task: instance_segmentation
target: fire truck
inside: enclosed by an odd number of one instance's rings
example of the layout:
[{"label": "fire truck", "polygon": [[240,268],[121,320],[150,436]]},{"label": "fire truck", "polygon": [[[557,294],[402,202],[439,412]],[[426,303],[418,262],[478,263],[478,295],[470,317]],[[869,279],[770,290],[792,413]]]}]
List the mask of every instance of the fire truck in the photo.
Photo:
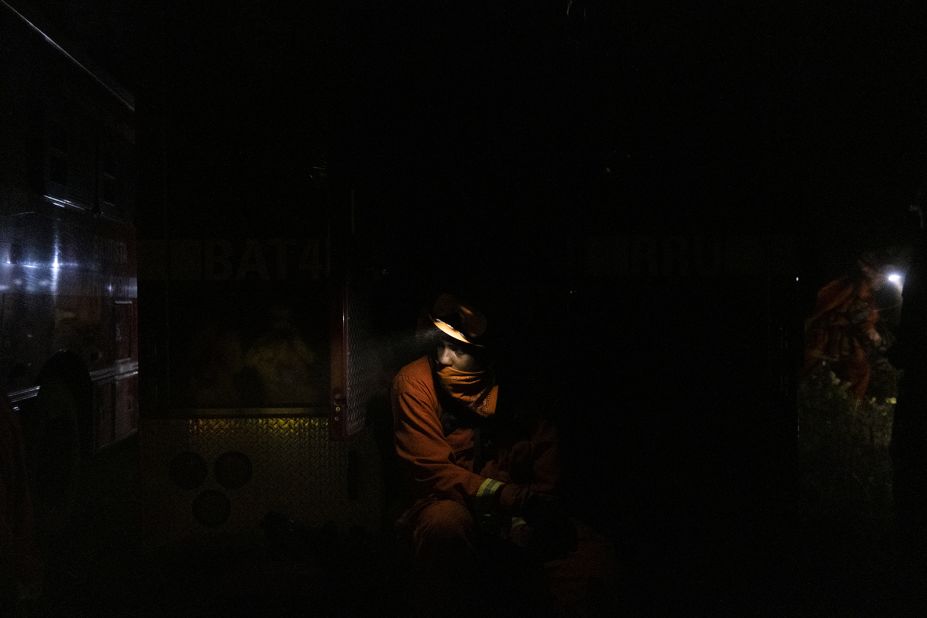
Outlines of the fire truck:
[{"label": "fire truck", "polygon": [[261,69],[249,74],[250,61],[222,74],[187,65],[213,48],[209,38],[217,32],[198,29],[195,36],[170,36],[171,44],[154,46],[161,54],[151,81],[162,88],[151,93],[145,113],[145,157],[140,178],[139,237],[140,359],[146,369],[140,385],[141,416],[139,438],[144,547],[154,549],[191,541],[207,542],[260,535],[262,519],[274,512],[311,526],[332,522],[346,528],[378,528],[382,502],[380,452],[367,426],[374,407],[383,413],[390,372],[370,327],[369,280],[376,272],[359,263],[351,184],[334,176],[317,127],[307,126],[311,113],[289,107],[288,77],[272,74],[279,62],[258,63]]},{"label": "fire truck", "polygon": [[[267,221],[267,206],[252,209],[250,223],[191,225],[173,209],[164,233],[140,240],[140,296],[146,305],[140,321],[142,362],[149,368],[142,386],[143,410],[139,435],[145,546],[152,549],[183,542],[251,537],[269,514],[276,513],[310,526],[328,523],[371,530],[379,528],[382,499],[380,452],[366,424],[370,409],[379,405],[382,415],[389,375],[365,324],[368,305],[349,278],[350,266],[344,258],[337,204],[320,166],[303,196],[304,208],[285,226],[275,218]],[[249,208],[225,203],[222,209],[234,219],[248,215]],[[211,219],[214,214],[205,211],[189,216]]]},{"label": "fire truck", "polygon": [[81,463],[86,457],[136,433],[138,420],[137,388],[138,378],[136,246],[134,222],[135,168],[135,109],[133,95],[54,33],[6,2],[0,2],[0,108],[0,277],[0,382],[22,424],[35,499],[41,522],[50,531],[63,525],[78,491]]}]

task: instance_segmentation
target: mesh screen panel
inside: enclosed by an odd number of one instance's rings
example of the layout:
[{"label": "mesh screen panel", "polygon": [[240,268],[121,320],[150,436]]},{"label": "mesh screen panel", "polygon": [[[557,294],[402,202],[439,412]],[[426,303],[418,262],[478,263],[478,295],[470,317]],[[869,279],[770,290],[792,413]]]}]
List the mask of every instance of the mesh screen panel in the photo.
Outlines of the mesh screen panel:
[{"label": "mesh screen panel", "polygon": [[371,332],[370,322],[371,302],[360,290],[361,286],[356,286],[346,294],[346,326],[345,330],[346,370],[346,401],[343,434],[348,437],[353,436],[364,428],[366,422],[367,408],[372,398],[377,394],[380,383],[381,363]]},{"label": "mesh screen panel", "polygon": [[373,323],[373,315],[375,307],[369,288],[370,282],[366,285],[354,282],[342,294],[337,323],[338,336],[332,341],[333,351],[332,384],[336,406],[333,416],[333,439],[349,439],[369,426],[371,407],[380,406],[385,402],[391,377],[384,364],[384,340],[376,338]]}]

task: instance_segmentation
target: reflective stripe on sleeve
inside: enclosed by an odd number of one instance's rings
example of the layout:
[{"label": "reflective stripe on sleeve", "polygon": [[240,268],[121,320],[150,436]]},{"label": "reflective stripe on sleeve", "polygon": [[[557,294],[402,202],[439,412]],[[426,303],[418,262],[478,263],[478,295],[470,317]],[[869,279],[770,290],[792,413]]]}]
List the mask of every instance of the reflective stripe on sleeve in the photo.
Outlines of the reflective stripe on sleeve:
[{"label": "reflective stripe on sleeve", "polygon": [[494,479],[486,478],[480,485],[476,494],[475,506],[477,513],[484,513],[492,510],[496,502],[495,497],[504,484]]}]

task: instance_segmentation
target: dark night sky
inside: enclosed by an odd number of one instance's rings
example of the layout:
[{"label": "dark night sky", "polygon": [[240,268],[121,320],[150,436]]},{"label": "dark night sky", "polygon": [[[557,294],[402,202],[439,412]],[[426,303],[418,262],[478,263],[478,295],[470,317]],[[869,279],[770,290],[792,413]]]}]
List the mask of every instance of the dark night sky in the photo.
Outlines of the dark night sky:
[{"label": "dark night sky", "polygon": [[[614,200],[595,198],[604,190],[620,196],[624,223],[648,223],[648,217],[634,214],[647,204],[673,220],[707,221],[717,215],[736,225],[818,230],[840,219],[851,237],[870,233],[872,215],[910,201],[923,169],[925,74],[917,36],[925,16],[917,3],[855,2],[835,9],[827,3],[728,3],[696,8],[587,0],[448,4],[444,3],[308,2],[297,8],[253,0],[214,5],[180,2],[128,7],[119,2],[38,0],[52,21],[138,94],[142,122],[156,100],[155,115],[167,108],[182,126],[231,134],[256,157],[279,157],[279,145],[300,149],[310,142],[328,154],[329,164],[355,184],[397,188],[407,203],[430,209],[436,193],[460,202],[481,222],[527,190],[551,197],[545,207],[572,221],[580,194],[590,227],[613,217]],[[508,231],[516,214],[502,221]]]}]

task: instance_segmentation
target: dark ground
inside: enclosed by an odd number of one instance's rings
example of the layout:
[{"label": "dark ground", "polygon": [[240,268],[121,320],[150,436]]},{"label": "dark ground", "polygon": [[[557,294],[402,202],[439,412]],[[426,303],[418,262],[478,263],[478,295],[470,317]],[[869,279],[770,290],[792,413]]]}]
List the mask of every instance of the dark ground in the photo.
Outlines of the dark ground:
[{"label": "dark ground", "polygon": [[252,536],[210,543],[142,550],[141,505],[137,438],[132,438],[100,454],[88,467],[84,495],[74,514],[70,532],[52,543],[49,549],[45,593],[27,615],[44,616],[182,616],[395,615],[391,605],[402,602],[387,590],[395,570],[386,567],[391,559],[379,539],[349,535],[335,529],[325,536],[327,542],[314,545],[316,551],[307,551],[295,546],[282,549],[272,544],[260,529]]},{"label": "dark ground", "polygon": [[[136,439],[131,439],[100,455],[88,468],[86,496],[74,515],[73,532],[50,548],[44,597],[31,606],[29,616],[177,616],[400,615],[404,601],[401,564],[394,549],[381,538],[335,531],[312,551],[281,552],[259,533],[248,539],[230,539],[227,544],[167,548],[146,553],[140,552],[140,504]],[[863,521],[849,512],[804,518],[788,505],[779,512],[758,517],[734,511],[708,526],[695,512],[688,528],[678,521],[634,522],[630,516],[618,526],[598,526],[614,539],[622,572],[618,610],[626,615],[839,616],[914,615],[921,603],[907,596],[918,589],[910,574],[897,566],[887,529]],[[600,521],[612,507],[599,504]]]}]

